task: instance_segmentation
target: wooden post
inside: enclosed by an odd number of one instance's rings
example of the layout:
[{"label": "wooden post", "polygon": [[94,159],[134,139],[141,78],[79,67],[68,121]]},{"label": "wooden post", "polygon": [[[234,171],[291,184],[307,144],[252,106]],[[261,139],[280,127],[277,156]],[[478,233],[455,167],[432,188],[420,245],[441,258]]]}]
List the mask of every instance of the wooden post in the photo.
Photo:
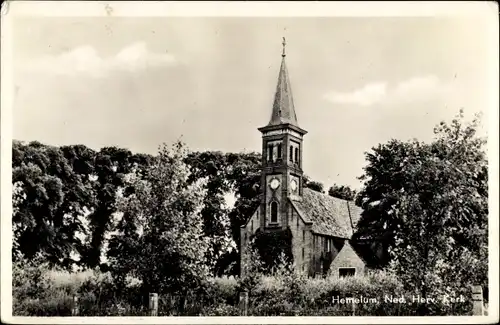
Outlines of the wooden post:
[{"label": "wooden post", "polygon": [[472,289],[473,310],[472,314],[475,316],[483,316],[483,300],[482,287],[480,286],[473,286]]},{"label": "wooden post", "polygon": [[239,307],[241,316],[247,316],[248,310],[248,292],[246,291],[242,291],[244,292],[240,292],[239,297]]},{"label": "wooden post", "polygon": [[185,311],[186,311],[188,295],[187,292],[185,292],[181,294],[176,296],[176,303],[177,311],[179,314],[179,316],[184,315]]},{"label": "wooden post", "polygon": [[150,316],[158,316],[158,294],[156,293],[150,293],[149,296],[149,312]]},{"label": "wooden post", "polygon": [[79,310],[78,297],[79,296],[75,295],[73,296],[73,300],[71,312],[72,316],[78,316],[79,314]]},{"label": "wooden post", "polygon": [[185,293],[183,301],[182,310],[182,311],[186,311],[187,309],[189,296],[188,293]]}]

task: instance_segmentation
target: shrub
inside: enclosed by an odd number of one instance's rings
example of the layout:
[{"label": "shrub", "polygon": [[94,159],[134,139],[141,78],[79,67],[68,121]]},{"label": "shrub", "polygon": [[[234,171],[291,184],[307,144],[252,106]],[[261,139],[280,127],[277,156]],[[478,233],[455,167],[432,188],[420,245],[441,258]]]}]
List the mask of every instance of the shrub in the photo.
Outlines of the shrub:
[{"label": "shrub", "polygon": [[252,296],[254,291],[261,280],[263,269],[263,264],[261,260],[260,256],[256,249],[252,248],[253,243],[252,242],[247,246],[248,253],[243,256],[242,266],[243,275],[238,279],[238,283],[237,287],[238,291],[247,291],[251,297]]},{"label": "shrub", "polygon": [[282,262],[293,263],[292,242],[292,233],[289,227],[283,230],[276,230],[272,232],[264,232],[259,228],[251,238],[252,249],[255,249],[258,253],[262,262],[263,269],[266,273],[279,266]]},{"label": "shrub", "polygon": [[67,315],[71,315],[71,304],[72,298],[71,294],[67,288],[61,288],[55,285],[49,275],[49,266],[36,258],[30,261],[24,260],[17,261],[13,263],[12,274],[13,315],[20,316],[46,316]]},{"label": "shrub", "polygon": [[[160,294],[158,315],[195,316],[232,316],[239,315],[238,305],[239,293],[243,288],[249,291],[248,316],[290,316],[294,315],[311,316],[386,316],[449,315],[469,315],[471,310],[471,290],[465,286],[458,294],[464,294],[467,303],[445,304],[439,299],[433,304],[427,304],[425,310],[418,304],[412,302],[413,293],[407,292],[394,275],[382,271],[368,272],[364,275],[344,278],[308,278],[303,274],[295,272],[293,265],[282,264],[274,269],[271,275],[266,275],[256,272],[239,279],[233,277],[207,278],[198,289],[184,294]],[[45,265],[33,261],[13,264],[13,314],[17,316],[62,316],[71,315],[72,299],[75,292],[79,295],[80,315],[89,316],[146,315],[149,294],[140,283],[128,281],[126,287],[117,287],[108,273],[89,271],[72,274],[50,269]],[[354,304],[350,302],[342,304],[333,300],[350,298],[377,298],[377,302],[360,303]],[[405,297],[406,303],[401,304],[384,301],[384,296]]]},{"label": "shrub", "polygon": [[238,283],[234,277],[221,277],[217,278],[210,278],[205,282],[207,290],[208,298],[213,301],[222,302],[230,304],[236,304],[238,297],[238,292],[237,287]]},{"label": "shrub", "polygon": [[220,304],[216,305],[210,306],[204,309],[203,310],[200,316],[239,316],[240,314],[240,310],[236,307],[231,305],[223,304]]},{"label": "shrub", "polygon": [[[125,297],[138,298],[137,292],[133,292],[133,287],[121,292],[118,296],[114,285],[109,275],[94,271],[71,273],[55,269],[50,269],[47,265],[36,260],[30,261],[23,260],[13,263],[13,315],[20,316],[70,316],[72,307],[74,294],[78,294],[79,298],[80,316],[118,315],[120,309],[133,310],[133,305],[128,301],[121,301]],[[125,304],[123,308],[118,307]]]},{"label": "shrub", "polygon": [[[404,291],[403,287],[393,274],[381,271],[369,272],[364,276],[359,276],[343,278],[328,278],[312,279],[293,272],[263,277],[254,290],[254,294],[250,298],[249,314],[254,315],[306,315],[343,316],[353,315],[362,316],[380,316],[389,315],[393,316],[418,315],[422,312],[421,304],[412,302],[413,293]],[[435,303],[429,304],[429,308],[425,312],[429,315],[467,315],[471,308],[466,291],[462,292],[466,298],[466,303],[445,304],[437,296]],[[407,303],[393,303],[385,300],[386,296],[395,298],[404,297]],[[351,298],[362,299],[353,305],[352,301],[343,304],[335,300]],[[366,300],[374,297],[376,301]]]},{"label": "shrub", "polygon": [[85,316],[107,314],[109,310],[115,309],[116,305],[120,305],[120,297],[117,297],[116,290],[110,275],[108,274],[95,271],[86,279],[81,284],[78,290],[78,293],[80,297],[80,314]]}]

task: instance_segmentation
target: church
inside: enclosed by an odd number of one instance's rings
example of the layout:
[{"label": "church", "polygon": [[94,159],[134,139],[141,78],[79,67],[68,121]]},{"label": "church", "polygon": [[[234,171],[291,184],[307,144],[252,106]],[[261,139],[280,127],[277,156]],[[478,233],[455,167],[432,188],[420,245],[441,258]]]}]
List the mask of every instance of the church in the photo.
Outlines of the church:
[{"label": "church", "polygon": [[339,277],[363,274],[368,263],[364,255],[351,241],[354,231],[362,210],[352,202],[336,198],[304,187],[302,155],[305,136],[308,132],[299,126],[294,104],[290,82],[286,65],[285,41],[283,41],[282,58],[270,121],[267,125],[258,129],[262,134],[262,168],[260,189],[262,198],[259,206],[240,229],[240,263],[244,264],[244,255],[248,253],[249,241],[256,231],[270,232],[289,229],[292,235],[291,249],[296,270],[300,270],[310,276],[335,276]]}]

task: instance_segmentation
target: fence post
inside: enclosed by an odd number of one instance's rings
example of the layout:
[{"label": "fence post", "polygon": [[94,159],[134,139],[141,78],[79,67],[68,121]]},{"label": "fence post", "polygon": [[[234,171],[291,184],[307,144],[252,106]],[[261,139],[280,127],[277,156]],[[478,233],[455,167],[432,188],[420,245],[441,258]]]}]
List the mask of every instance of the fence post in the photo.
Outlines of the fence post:
[{"label": "fence post", "polygon": [[149,296],[149,312],[150,316],[158,316],[158,294],[156,293],[150,293]]},{"label": "fence post", "polygon": [[239,304],[240,314],[243,316],[247,316],[248,310],[248,292],[246,291],[242,291],[239,295]]},{"label": "fence post", "polygon": [[473,309],[472,314],[475,316],[483,316],[483,300],[482,287],[477,285],[472,287],[472,291]]},{"label": "fence post", "polygon": [[79,304],[78,297],[79,296],[75,295],[73,297],[73,302],[71,311],[71,315],[74,316],[78,316],[79,314]]},{"label": "fence post", "polygon": [[183,311],[187,311],[188,304],[189,294],[187,291],[184,295],[183,303],[182,308]]}]

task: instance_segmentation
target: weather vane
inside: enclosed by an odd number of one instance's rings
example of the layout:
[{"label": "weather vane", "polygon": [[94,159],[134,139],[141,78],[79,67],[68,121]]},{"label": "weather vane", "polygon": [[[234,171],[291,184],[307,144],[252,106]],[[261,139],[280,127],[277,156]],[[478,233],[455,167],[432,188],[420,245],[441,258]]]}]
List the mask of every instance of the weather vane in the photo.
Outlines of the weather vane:
[{"label": "weather vane", "polygon": [[285,49],[286,45],[286,41],[285,37],[283,37],[282,46],[283,44],[283,49],[282,56],[284,57],[286,56]]}]

